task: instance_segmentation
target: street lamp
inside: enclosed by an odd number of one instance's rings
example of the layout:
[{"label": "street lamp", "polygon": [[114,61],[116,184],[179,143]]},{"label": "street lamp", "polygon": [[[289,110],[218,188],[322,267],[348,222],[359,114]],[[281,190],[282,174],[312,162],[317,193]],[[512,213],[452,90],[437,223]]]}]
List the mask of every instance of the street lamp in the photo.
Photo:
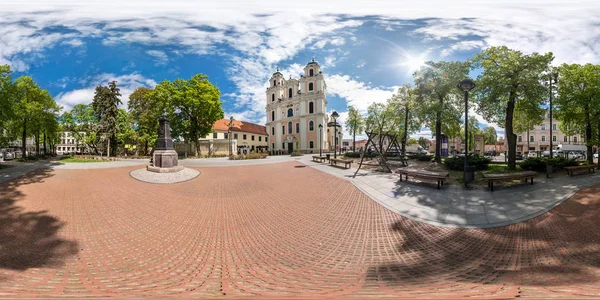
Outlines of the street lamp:
[{"label": "street lamp", "polygon": [[339,133],[338,131],[340,145],[339,154],[342,155],[342,136],[343,134],[341,130]]},{"label": "street lamp", "polygon": [[471,169],[468,164],[468,97],[469,91],[475,88],[475,83],[470,79],[468,78],[463,80],[458,84],[458,88],[465,92],[465,97],[465,150],[464,165],[464,169],[463,180],[466,188],[468,186],[468,182],[472,181],[474,178],[474,173]]},{"label": "street lamp", "polygon": [[233,155],[232,154],[232,128],[234,119],[232,115],[230,118],[228,134],[229,140],[229,156]]},{"label": "street lamp", "polygon": [[339,114],[335,111],[334,110],[331,116],[334,120],[334,159],[337,158],[336,156],[337,150],[336,152],[337,144],[337,122],[336,120],[339,116]]},{"label": "street lamp", "polygon": [[322,136],[323,138],[322,133],[322,131],[323,125],[321,124],[318,125],[319,131],[319,135],[320,133],[319,140],[319,155],[321,158],[322,154],[322,143],[323,145]]}]

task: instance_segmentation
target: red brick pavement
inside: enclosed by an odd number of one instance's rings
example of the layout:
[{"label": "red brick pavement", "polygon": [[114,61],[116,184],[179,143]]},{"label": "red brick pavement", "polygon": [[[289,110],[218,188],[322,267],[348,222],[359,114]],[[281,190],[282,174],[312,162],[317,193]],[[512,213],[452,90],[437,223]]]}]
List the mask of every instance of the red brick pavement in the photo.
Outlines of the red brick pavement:
[{"label": "red brick pavement", "polygon": [[0,297],[67,296],[175,296],[198,297],[221,296],[240,297],[253,296],[281,298],[295,296],[326,297],[385,296],[389,297],[438,298],[472,296],[495,297],[590,297],[600,295],[600,186],[586,189],[550,212],[529,221],[494,229],[456,229],[436,227],[406,219],[389,211],[368,198],[348,182],[309,168],[297,168],[295,163],[200,169],[202,174],[193,181],[171,185],[155,185],[139,182],[129,177],[128,172],[135,168],[42,171],[0,186]]}]

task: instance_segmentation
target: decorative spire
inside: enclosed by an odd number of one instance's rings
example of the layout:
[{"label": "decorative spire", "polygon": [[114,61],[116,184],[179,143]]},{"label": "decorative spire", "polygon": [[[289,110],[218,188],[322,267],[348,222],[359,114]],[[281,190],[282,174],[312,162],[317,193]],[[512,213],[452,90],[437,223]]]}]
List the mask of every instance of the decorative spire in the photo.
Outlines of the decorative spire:
[{"label": "decorative spire", "polygon": [[315,61],[314,55],[312,58],[312,62],[316,62]]},{"label": "decorative spire", "polygon": [[276,71],[279,72],[279,68],[277,66]]}]

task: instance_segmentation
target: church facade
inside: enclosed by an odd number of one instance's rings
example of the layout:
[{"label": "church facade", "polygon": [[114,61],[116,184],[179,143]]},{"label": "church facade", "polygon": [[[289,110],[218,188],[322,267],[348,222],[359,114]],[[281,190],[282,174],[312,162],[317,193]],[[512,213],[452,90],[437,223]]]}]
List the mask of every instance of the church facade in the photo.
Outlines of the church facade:
[{"label": "church facade", "polygon": [[269,136],[269,149],[286,153],[297,151],[308,153],[319,153],[319,148],[325,150],[329,148],[329,137],[327,124],[328,120],[326,92],[327,86],[318,63],[313,60],[304,67],[304,72],[299,79],[285,79],[279,71],[275,72],[271,77],[269,86],[266,90],[266,110],[267,120],[266,125]]}]

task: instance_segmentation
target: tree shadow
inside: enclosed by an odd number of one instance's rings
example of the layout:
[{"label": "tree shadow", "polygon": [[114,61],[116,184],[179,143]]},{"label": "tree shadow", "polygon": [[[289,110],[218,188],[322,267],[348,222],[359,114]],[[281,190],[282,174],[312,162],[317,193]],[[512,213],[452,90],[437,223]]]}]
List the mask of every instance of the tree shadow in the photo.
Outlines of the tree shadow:
[{"label": "tree shadow", "polygon": [[535,287],[568,286],[575,291],[577,285],[583,286],[597,283],[600,276],[600,208],[600,185],[583,189],[571,198],[549,212],[529,220],[507,226],[487,229],[470,229],[438,227],[406,219],[393,223],[391,228],[400,243],[396,248],[398,261],[370,267],[367,279],[382,281],[391,287],[404,287],[408,284],[418,284],[422,288],[428,284],[435,285],[441,283],[496,284],[512,286],[530,286]]},{"label": "tree shadow", "polygon": [[23,207],[19,206],[18,202],[26,196],[21,190],[23,186],[42,183],[46,179],[54,175],[50,167],[30,172],[19,178],[0,184],[0,268],[4,269],[22,271],[30,268],[45,267],[54,267],[61,266],[65,259],[77,253],[77,242],[66,240],[57,235],[58,231],[66,224],[45,211],[28,211]]}]

